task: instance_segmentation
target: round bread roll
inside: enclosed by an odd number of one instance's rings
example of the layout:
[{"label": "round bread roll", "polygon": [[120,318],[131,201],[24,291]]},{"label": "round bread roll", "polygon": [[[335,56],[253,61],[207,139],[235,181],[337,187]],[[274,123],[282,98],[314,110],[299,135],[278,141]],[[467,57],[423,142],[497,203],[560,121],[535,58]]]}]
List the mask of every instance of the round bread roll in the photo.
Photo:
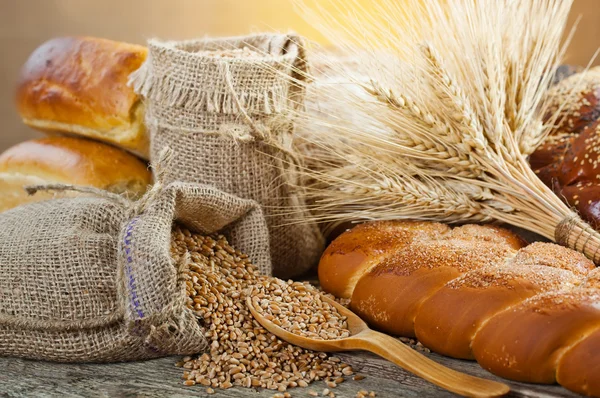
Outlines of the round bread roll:
[{"label": "round bread roll", "polygon": [[482,367],[499,376],[518,381],[552,384],[557,382],[557,370],[562,356],[573,346],[589,335],[600,329],[600,292],[596,289],[575,289],[570,291],[555,291],[536,296],[491,318],[476,334],[472,344],[474,356]]},{"label": "round bread roll", "polygon": [[104,141],[131,151],[147,159],[149,150],[149,144],[144,125],[144,109],[140,99],[127,84],[129,75],[140,67],[146,57],[147,51],[145,47],[103,39],[88,37],[62,37],[53,39],[43,44],[33,52],[23,67],[15,98],[18,110],[25,124],[43,131],[75,134]]},{"label": "round bread roll", "polygon": [[27,195],[23,187],[30,185],[39,185],[59,183],[84,186],[90,186],[121,194],[126,194],[132,198],[140,197],[152,182],[152,176],[145,163],[124,151],[101,143],[79,138],[55,136],[24,142],[10,148],[0,155],[0,212],[25,203],[47,199],[58,195],[48,192],[40,192],[32,196]]}]

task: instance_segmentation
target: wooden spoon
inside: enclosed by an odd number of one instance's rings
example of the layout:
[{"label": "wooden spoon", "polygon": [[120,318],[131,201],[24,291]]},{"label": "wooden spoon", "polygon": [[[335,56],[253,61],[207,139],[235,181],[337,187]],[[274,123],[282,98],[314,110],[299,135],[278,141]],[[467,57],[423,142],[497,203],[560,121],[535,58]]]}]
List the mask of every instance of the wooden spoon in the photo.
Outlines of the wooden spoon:
[{"label": "wooden spoon", "polygon": [[247,304],[250,311],[257,321],[266,329],[280,338],[292,344],[314,351],[329,352],[359,350],[366,350],[378,355],[438,386],[462,396],[479,397],[497,397],[507,394],[510,390],[509,385],[468,375],[446,367],[428,358],[394,338],[385,334],[369,329],[365,322],[352,312],[338,303],[322,295],[322,300],[334,306],[341,315],[346,316],[351,336],[346,338],[331,340],[323,340],[304,337],[291,333],[268,320],[254,308],[251,297],[247,297]]}]

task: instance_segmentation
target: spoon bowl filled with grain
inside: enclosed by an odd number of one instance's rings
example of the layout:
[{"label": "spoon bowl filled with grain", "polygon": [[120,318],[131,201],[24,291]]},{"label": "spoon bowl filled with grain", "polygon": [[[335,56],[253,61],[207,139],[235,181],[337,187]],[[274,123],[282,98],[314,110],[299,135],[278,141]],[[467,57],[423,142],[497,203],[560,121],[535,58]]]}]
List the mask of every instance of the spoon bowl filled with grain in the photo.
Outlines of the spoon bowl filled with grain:
[{"label": "spoon bowl filled with grain", "polygon": [[511,389],[505,384],[468,375],[443,366],[409,347],[393,337],[370,329],[362,319],[341,304],[322,294],[314,287],[306,283],[273,279],[252,286],[246,300],[249,311],[264,328],[284,341],[309,350],[325,352],[364,350],[374,353],[440,387],[463,396],[480,397],[495,397],[507,394]]}]

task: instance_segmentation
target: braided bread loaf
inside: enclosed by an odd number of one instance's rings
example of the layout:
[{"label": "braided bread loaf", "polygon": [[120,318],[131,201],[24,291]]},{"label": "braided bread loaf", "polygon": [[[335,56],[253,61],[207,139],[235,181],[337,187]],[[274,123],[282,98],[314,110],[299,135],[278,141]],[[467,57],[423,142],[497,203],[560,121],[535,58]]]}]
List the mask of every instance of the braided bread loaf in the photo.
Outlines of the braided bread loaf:
[{"label": "braided bread loaf", "polygon": [[350,308],[374,327],[392,334],[416,338],[433,351],[452,357],[477,360],[484,368],[499,376],[520,381],[542,383],[558,383],[582,394],[600,395],[600,355],[594,355],[600,347],[600,273],[592,262],[579,253],[551,243],[535,243],[528,245],[512,232],[493,226],[466,225],[454,228],[434,222],[383,221],[361,224],[340,235],[325,251],[319,265],[319,279],[324,290],[339,297],[351,299]]}]

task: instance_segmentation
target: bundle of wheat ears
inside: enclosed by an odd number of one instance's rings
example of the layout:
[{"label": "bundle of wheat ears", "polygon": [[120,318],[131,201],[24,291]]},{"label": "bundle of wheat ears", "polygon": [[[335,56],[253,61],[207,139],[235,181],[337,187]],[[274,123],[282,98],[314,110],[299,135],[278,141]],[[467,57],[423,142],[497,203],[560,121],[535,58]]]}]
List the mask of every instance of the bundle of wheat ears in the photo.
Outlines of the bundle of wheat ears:
[{"label": "bundle of wheat ears", "polygon": [[[447,222],[476,222],[499,221],[526,229],[583,252],[598,263],[600,259],[600,235],[585,223],[536,177],[528,165],[527,157],[544,138],[556,118],[542,124],[541,117],[546,109],[544,95],[564,52],[563,37],[572,0],[375,0],[369,9],[364,9],[357,0],[328,0],[330,7],[300,5],[300,11],[354,61],[347,67],[341,62],[328,64],[311,91],[313,109],[297,116],[305,142],[295,155],[303,159],[304,193],[318,221],[402,219],[420,219]],[[337,7],[335,16],[328,12]]]}]

